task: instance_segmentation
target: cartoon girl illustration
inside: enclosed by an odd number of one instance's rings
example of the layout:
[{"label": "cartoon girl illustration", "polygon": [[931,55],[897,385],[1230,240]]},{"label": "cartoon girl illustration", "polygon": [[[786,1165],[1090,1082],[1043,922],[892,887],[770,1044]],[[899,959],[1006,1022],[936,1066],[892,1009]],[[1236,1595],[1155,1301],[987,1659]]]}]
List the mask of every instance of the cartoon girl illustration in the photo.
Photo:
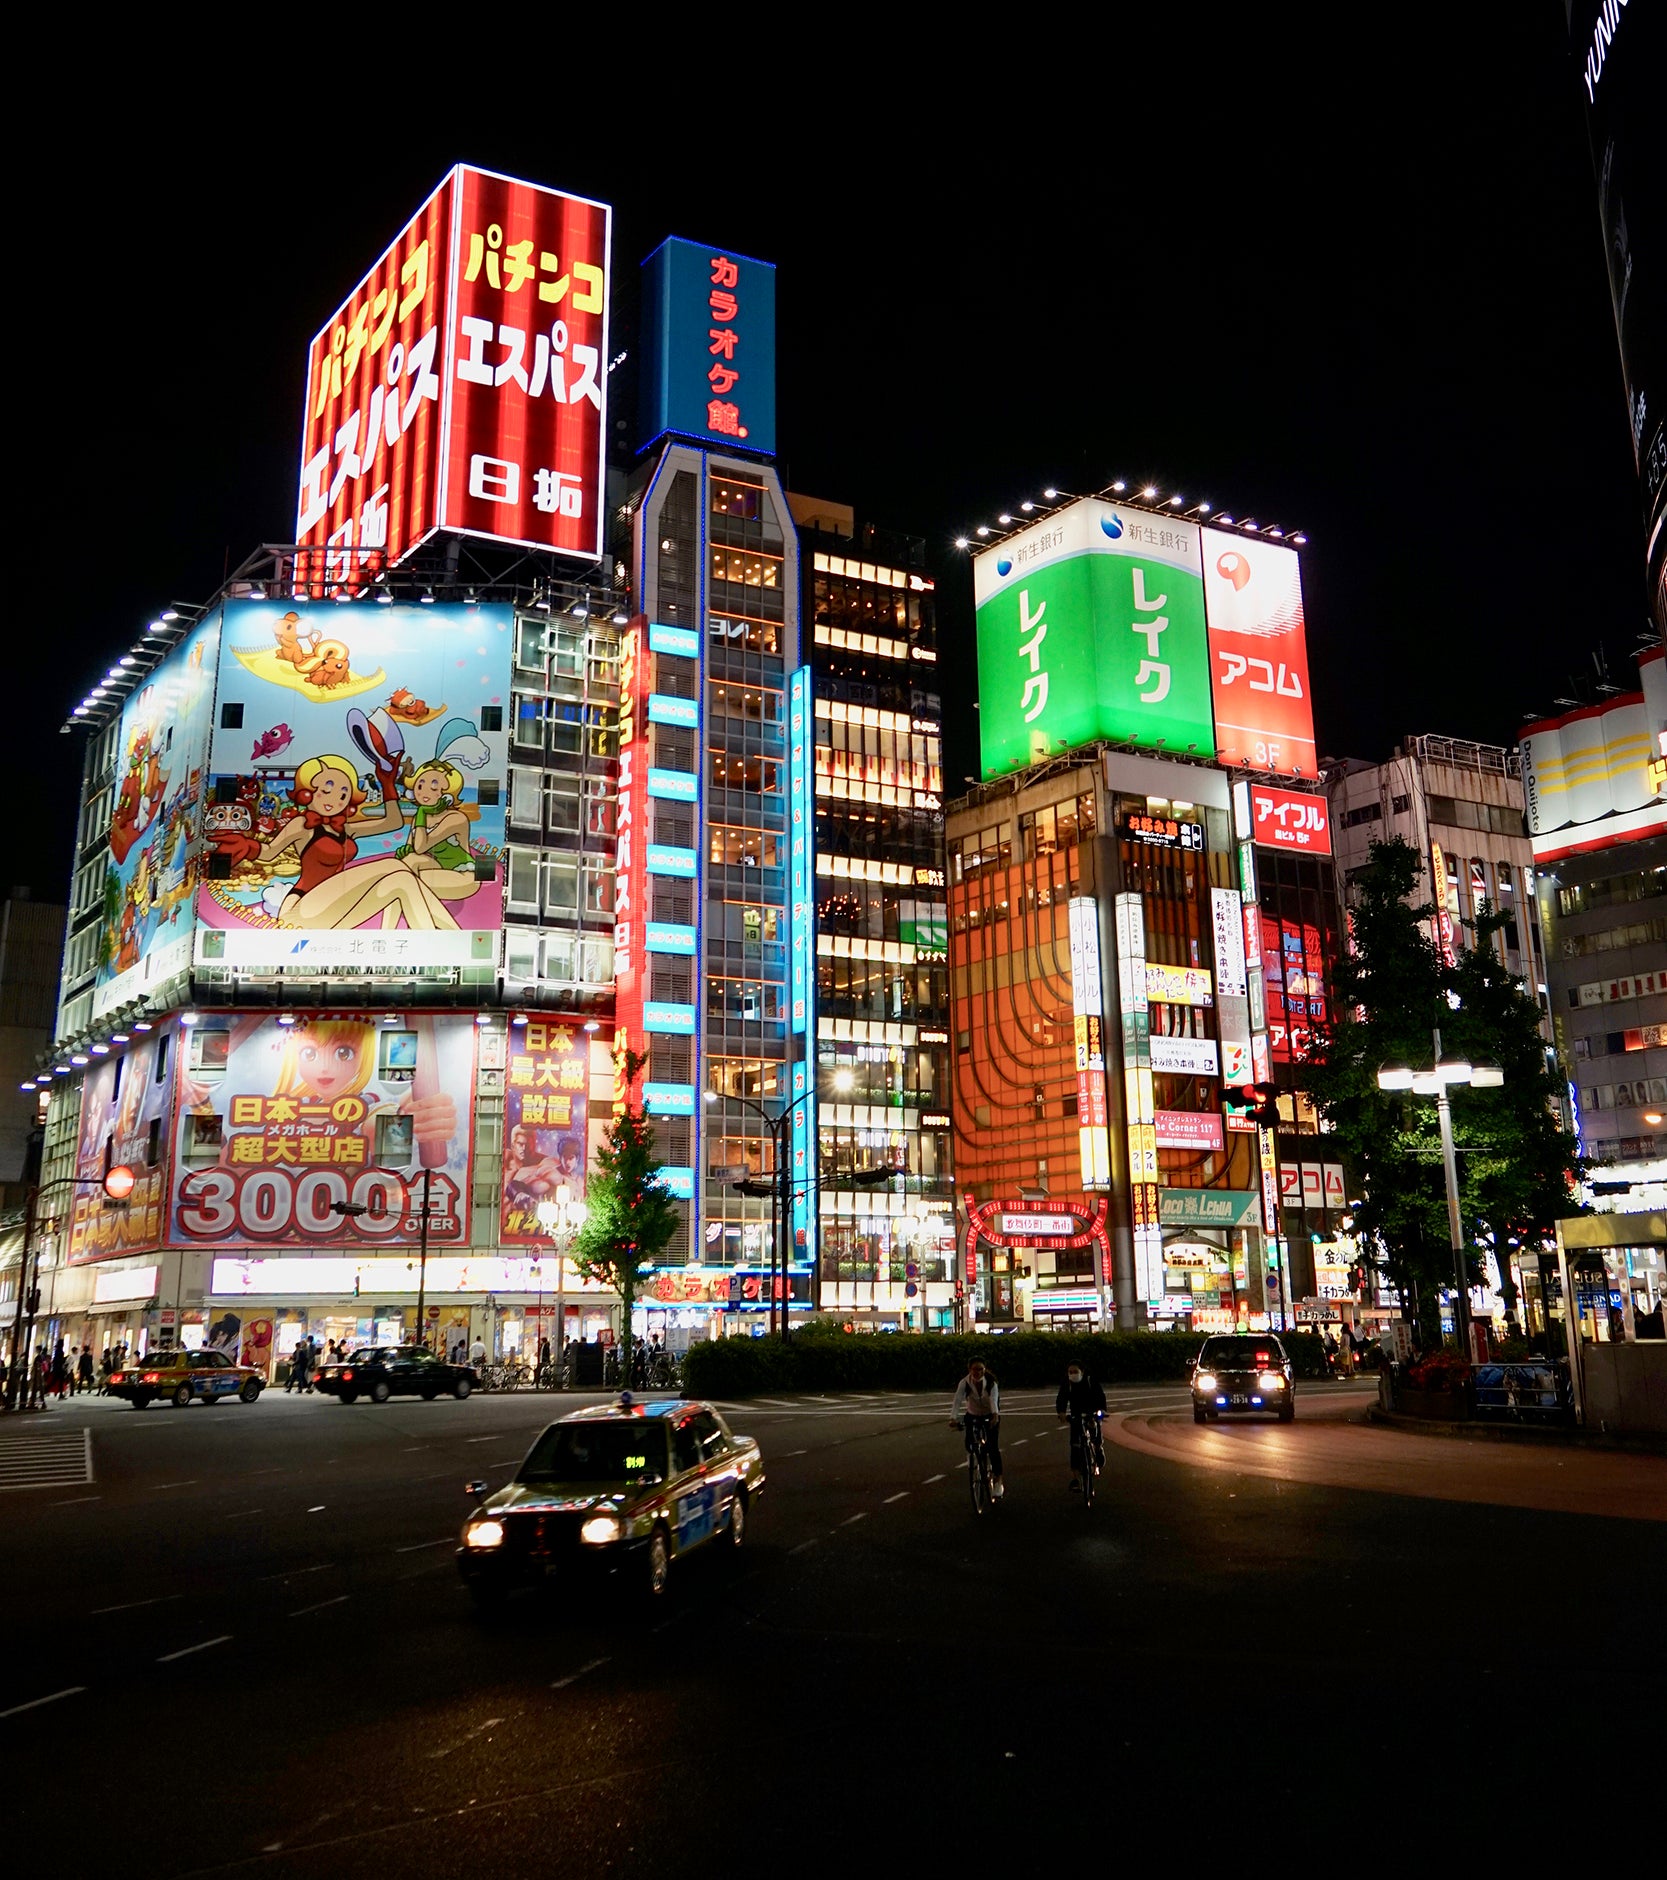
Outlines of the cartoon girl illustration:
[{"label": "cartoon girl illustration", "polygon": [[433,894],[446,901],[466,899],[477,890],[474,863],[468,844],[469,812],[461,803],[463,779],[460,771],[439,756],[418,765],[407,777],[406,789],[416,807],[409,818],[410,832],[405,843],[395,851]]},{"label": "cartoon girl illustration", "polygon": [[553,1195],[564,1179],[563,1171],[556,1160],[544,1154],[539,1145],[539,1132],[524,1125],[516,1125],[509,1133],[504,1160],[505,1192],[510,1201],[532,1207],[539,1200]]},{"label": "cartoon girl illustration", "polygon": [[293,852],[300,862],[297,877],[275,910],[281,925],[314,929],[353,928],[379,919],[384,928],[396,927],[402,919],[411,930],[455,929],[457,924],[440,897],[429,889],[402,857],[390,854],[357,861],[357,839],[402,829],[405,820],[397,799],[398,753],[377,743],[371,753],[383,801],[376,815],[360,814],[368,800],[352,761],[334,753],[307,758],[297,769],[291,795],[300,812],[286,820],[266,842],[236,830],[211,831],[211,841],[236,864],[272,865]]}]

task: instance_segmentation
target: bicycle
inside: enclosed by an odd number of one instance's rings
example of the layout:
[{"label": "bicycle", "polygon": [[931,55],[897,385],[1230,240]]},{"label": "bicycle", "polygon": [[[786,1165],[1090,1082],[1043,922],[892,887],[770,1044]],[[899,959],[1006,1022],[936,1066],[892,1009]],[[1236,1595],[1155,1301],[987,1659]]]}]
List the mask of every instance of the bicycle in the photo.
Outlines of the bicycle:
[{"label": "bicycle", "polygon": [[[966,1420],[972,1436],[967,1448],[968,1482],[974,1515],[981,1515],[991,1506],[993,1499],[992,1473],[989,1449],[989,1422],[988,1418],[974,1417]],[[961,1425],[951,1424],[959,1430]]]},{"label": "bicycle", "polygon": [[1070,1418],[1070,1462],[1080,1479],[1083,1505],[1090,1506],[1095,1496],[1097,1478],[1103,1466],[1104,1454],[1099,1413],[1094,1413],[1090,1429],[1088,1412],[1072,1411]]}]

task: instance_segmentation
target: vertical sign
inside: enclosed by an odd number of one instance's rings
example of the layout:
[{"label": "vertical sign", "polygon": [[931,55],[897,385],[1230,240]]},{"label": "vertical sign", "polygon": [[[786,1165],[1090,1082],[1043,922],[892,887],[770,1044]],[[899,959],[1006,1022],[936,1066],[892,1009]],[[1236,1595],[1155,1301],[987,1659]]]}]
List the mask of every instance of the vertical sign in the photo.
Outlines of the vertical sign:
[{"label": "vertical sign", "polygon": [[1162,1235],[1159,1220],[1158,1170],[1142,903],[1139,894],[1117,894],[1115,916],[1131,1211],[1137,1297],[1152,1302],[1163,1295]]},{"label": "vertical sign", "polygon": [[1244,935],[1244,901],[1237,890],[1214,888],[1211,893],[1223,1077],[1229,1087],[1245,1086],[1253,1081],[1251,1055],[1251,1007]]},{"label": "vertical sign", "polygon": [[531,1018],[510,1032],[511,1052],[505,1086],[503,1180],[500,1240],[503,1245],[542,1246],[549,1240],[536,1212],[541,1201],[554,1201],[564,1186],[575,1202],[584,1194],[587,1160],[588,1037],[580,1025]]},{"label": "vertical sign", "polygon": [[813,843],[814,819],[812,745],[813,730],[811,669],[807,664],[793,672],[789,680],[789,732],[790,990],[790,1023],[794,1035],[807,1034],[811,999],[811,961],[814,942],[814,878]]},{"label": "vertical sign", "polygon": [[1084,1188],[1104,1188],[1110,1185],[1109,1130],[1103,1035],[1103,1007],[1096,903],[1091,897],[1074,897],[1068,909],[1075,1044],[1081,1178]]},{"label": "vertical sign", "polygon": [[721,446],[728,441],[765,455],[775,450],[775,268],[770,264],[673,236],[643,262],[643,379],[641,449],[669,431]]},{"label": "vertical sign", "polygon": [[1271,1236],[1278,1233],[1279,1183],[1274,1130],[1264,1127],[1258,1127],[1259,1158],[1261,1177],[1263,1218],[1265,1229]]},{"label": "vertical sign", "polygon": [[642,699],[645,693],[645,618],[633,618],[622,638],[620,669],[618,786],[616,831],[615,930],[615,1013],[616,1109],[624,1108],[632,1097],[624,1076],[624,1052],[644,1050],[643,1009],[645,988],[646,852],[647,847],[645,746],[640,739]]},{"label": "vertical sign", "polygon": [[1318,778],[1307,663],[1299,561],[1295,549],[1207,527],[1202,532],[1204,581],[1217,754],[1221,763],[1306,778]]},{"label": "vertical sign", "polygon": [[1449,879],[1443,852],[1439,844],[1432,841],[1431,851],[1435,914],[1436,940],[1448,968],[1456,966],[1453,924],[1449,893]]}]

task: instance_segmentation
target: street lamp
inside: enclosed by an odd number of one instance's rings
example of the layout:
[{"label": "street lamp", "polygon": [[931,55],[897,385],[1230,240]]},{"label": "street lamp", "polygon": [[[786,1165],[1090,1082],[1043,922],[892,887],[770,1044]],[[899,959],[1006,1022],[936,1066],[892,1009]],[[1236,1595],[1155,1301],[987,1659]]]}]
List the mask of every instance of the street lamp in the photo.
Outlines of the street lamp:
[{"label": "street lamp", "polygon": [[1505,1080],[1502,1068],[1492,1063],[1473,1064],[1462,1056],[1443,1058],[1440,1030],[1433,1028],[1434,1064],[1429,1071],[1416,1071],[1403,1064],[1384,1065],[1377,1074],[1378,1087],[1385,1092],[1435,1097],[1437,1102],[1451,1248],[1456,1268],[1455,1325],[1462,1351],[1469,1357],[1469,1295],[1449,1096],[1451,1087],[1500,1088]]},{"label": "street lamp", "polygon": [[[789,1337],[790,1302],[789,1289],[789,1259],[784,1239],[778,1223],[790,1219],[786,1148],[786,1127],[793,1113],[815,1094],[814,1066],[811,1067],[806,1090],[773,1117],[757,1102],[736,1093],[723,1093],[723,1097],[752,1111],[762,1119],[771,1137],[775,1168],[768,1188],[771,1202],[771,1277],[770,1330],[775,1328],[775,1270],[778,1249],[780,1253],[782,1288],[781,1328],[784,1341]],[[843,1068],[834,1074],[834,1090],[844,1093],[852,1088],[852,1073]],[[706,1105],[720,1102],[720,1093],[709,1089],[703,1094]],[[746,1182],[737,1185],[741,1193],[758,1193],[757,1186]]]},{"label": "street lamp", "polygon": [[[535,1214],[541,1229],[550,1241],[557,1259],[557,1337],[553,1349],[553,1360],[559,1372],[565,1339],[565,1258],[586,1215],[583,1204],[574,1200],[569,1184],[563,1183],[557,1186],[554,1197],[540,1200],[535,1206]],[[540,1321],[542,1326],[542,1269],[540,1269]]]}]

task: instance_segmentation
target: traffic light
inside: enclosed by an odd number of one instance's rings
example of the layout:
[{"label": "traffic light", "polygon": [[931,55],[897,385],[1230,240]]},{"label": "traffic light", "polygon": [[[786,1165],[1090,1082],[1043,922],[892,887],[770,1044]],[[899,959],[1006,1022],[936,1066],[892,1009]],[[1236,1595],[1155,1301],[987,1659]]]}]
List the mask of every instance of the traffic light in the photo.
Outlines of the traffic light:
[{"label": "traffic light", "polygon": [[1277,1128],[1281,1120],[1278,1106],[1279,1088],[1276,1084],[1265,1083],[1224,1092],[1223,1101],[1226,1106],[1267,1128]]}]

